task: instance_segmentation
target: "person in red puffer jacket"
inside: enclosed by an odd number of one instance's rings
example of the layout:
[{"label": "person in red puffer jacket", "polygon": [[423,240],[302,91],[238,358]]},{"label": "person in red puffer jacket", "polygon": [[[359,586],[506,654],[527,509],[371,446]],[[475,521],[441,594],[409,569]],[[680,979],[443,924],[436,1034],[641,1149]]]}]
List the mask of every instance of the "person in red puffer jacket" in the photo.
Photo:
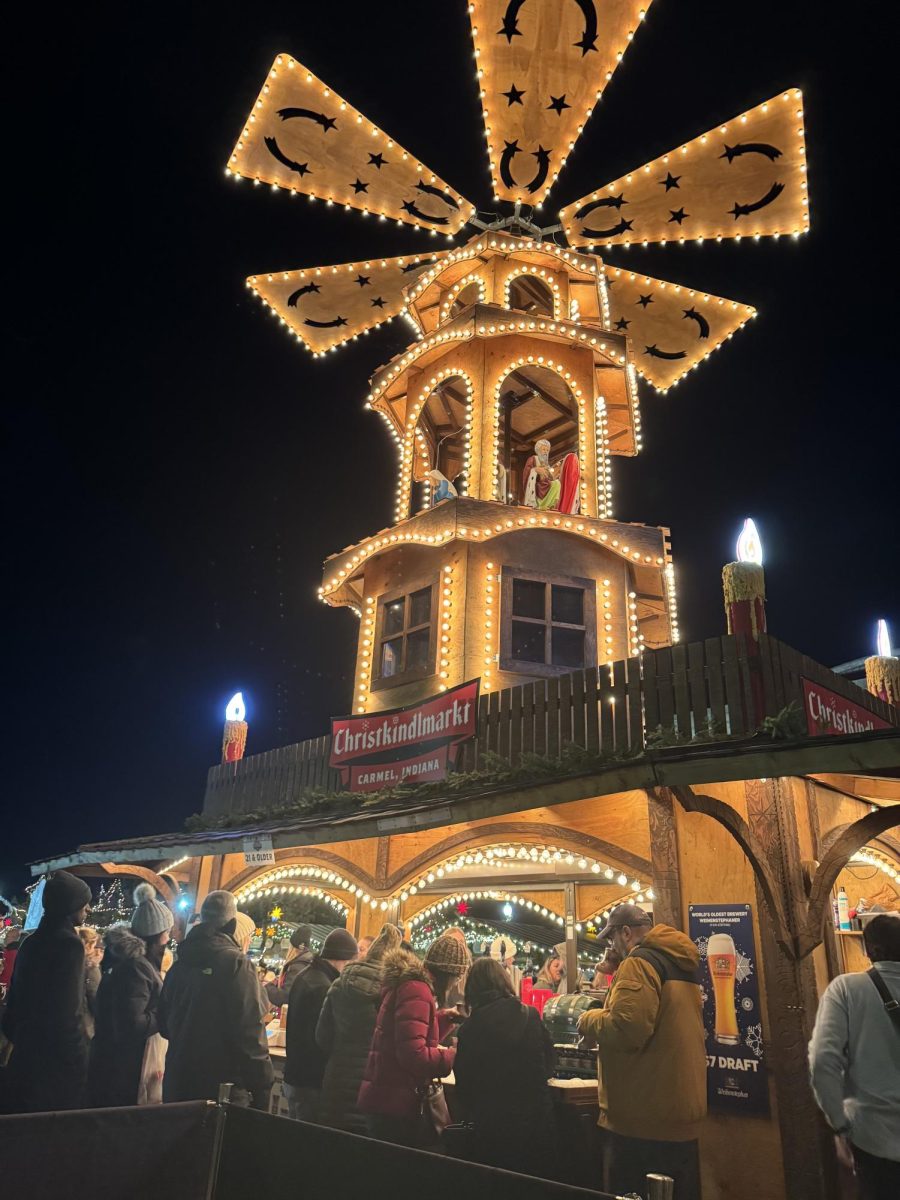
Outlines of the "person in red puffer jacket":
[{"label": "person in red puffer jacket", "polygon": [[358,1108],[365,1116],[370,1135],[381,1140],[425,1149],[437,1139],[428,1119],[422,1113],[421,1088],[450,1074],[456,1051],[440,1044],[437,1006],[431,978],[421,960],[411,951],[398,949],[385,957],[381,1004],[366,1067],[358,1098]]}]

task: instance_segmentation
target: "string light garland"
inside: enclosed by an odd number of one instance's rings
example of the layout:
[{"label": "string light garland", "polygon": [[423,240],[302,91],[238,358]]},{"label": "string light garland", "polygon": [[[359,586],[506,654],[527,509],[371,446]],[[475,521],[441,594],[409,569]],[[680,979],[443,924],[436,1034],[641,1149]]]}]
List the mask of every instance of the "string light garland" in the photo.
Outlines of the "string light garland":
[{"label": "string light garland", "polygon": [[485,594],[484,642],[483,647],[483,668],[481,672],[481,685],[483,693],[490,692],[494,685],[494,665],[498,658],[498,653],[495,647],[496,628],[495,623],[495,608],[498,598],[501,576],[496,570],[493,561],[486,562],[484,587]]}]

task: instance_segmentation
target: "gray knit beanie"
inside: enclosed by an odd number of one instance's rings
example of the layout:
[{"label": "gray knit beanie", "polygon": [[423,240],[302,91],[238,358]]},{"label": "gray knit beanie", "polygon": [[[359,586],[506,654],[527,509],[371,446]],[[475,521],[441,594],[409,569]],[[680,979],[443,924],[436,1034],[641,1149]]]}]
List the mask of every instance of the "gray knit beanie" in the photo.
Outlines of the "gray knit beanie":
[{"label": "gray knit beanie", "polygon": [[346,929],[338,928],[332,930],[327,936],[321,948],[319,956],[324,959],[331,961],[345,962],[355,959],[358,955],[358,945],[356,939]]},{"label": "gray knit beanie", "polygon": [[169,931],[174,923],[174,917],[170,909],[158,899],[155,889],[148,883],[141,883],[134,889],[133,898],[136,906],[131,921],[131,929],[134,934],[144,939]]},{"label": "gray knit beanie", "polygon": [[237,918],[237,910],[235,899],[232,893],[226,890],[216,890],[208,893],[201,906],[201,922],[220,927]]}]

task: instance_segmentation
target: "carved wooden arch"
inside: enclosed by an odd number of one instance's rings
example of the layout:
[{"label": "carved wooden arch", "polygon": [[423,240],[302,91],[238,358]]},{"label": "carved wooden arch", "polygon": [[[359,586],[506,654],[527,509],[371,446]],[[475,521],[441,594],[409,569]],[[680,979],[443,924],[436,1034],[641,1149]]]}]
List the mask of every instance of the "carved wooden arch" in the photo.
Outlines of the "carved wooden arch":
[{"label": "carved wooden arch", "polygon": [[833,885],[852,854],[890,828],[900,825],[900,805],[877,809],[845,827],[834,840],[812,877],[805,922],[795,935],[792,931],[778,882],[768,863],[763,847],[742,817],[726,803],[711,796],[694,792],[690,787],[671,787],[671,791],[685,811],[698,812],[711,817],[724,827],[741,847],[755,875],[772,920],[774,938],[788,957],[797,961],[809,955],[823,940],[824,919]]},{"label": "carved wooden arch", "polygon": [[262,877],[274,870],[297,866],[316,866],[327,867],[337,872],[366,891],[371,892],[378,890],[374,876],[336,853],[318,848],[288,848],[275,851],[276,862],[263,867],[254,867],[244,868],[227,883],[223,883],[221,887],[233,892],[245,887],[255,878]]},{"label": "carved wooden arch", "polygon": [[454,851],[478,847],[492,841],[504,841],[513,837],[534,842],[552,841],[574,852],[588,852],[636,875],[652,878],[652,867],[649,861],[591,835],[567,827],[551,824],[536,825],[524,822],[499,822],[460,831],[441,840],[392,873],[385,881],[385,888],[392,892],[398,891],[401,885],[413,882],[426,871],[438,865]]},{"label": "carved wooden arch", "polygon": [[163,898],[169,907],[173,909],[178,893],[163,876],[146,867],[136,864],[121,864],[112,862],[98,863],[105,873],[115,876],[131,876],[151,884]]},{"label": "carved wooden arch", "polygon": [[[820,837],[820,852],[825,855],[836,842],[852,825],[844,823],[830,830]],[[900,861],[900,842],[885,833],[872,841],[878,843],[878,847],[881,852],[891,856]],[[900,816],[898,816],[898,827],[900,827]],[[900,806],[896,806],[899,811]]]}]

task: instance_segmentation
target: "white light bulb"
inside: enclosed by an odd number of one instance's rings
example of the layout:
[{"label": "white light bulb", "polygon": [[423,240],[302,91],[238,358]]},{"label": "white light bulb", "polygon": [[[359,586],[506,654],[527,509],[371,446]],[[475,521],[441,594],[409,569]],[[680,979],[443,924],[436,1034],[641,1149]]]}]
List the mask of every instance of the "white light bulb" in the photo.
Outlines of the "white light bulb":
[{"label": "white light bulb", "polygon": [[743,528],[737,542],[736,550],[738,562],[753,563],[761,566],[763,561],[761,540],[752,517],[744,520]]}]

